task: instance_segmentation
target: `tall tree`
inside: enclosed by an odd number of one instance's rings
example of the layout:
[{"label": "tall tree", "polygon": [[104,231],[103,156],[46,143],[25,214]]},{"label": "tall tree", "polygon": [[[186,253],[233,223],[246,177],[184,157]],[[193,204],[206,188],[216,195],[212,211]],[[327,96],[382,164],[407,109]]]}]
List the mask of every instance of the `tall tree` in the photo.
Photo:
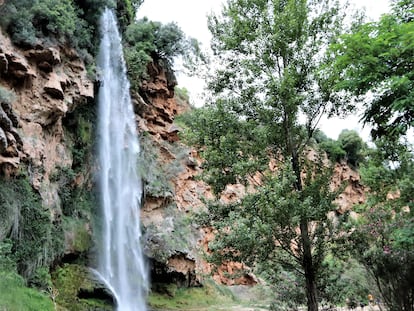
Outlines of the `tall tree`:
[{"label": "tall tree", "polygon": [[362,24],[352,28],[351,32],[342,36],[331,44],[325,65],[325,71],[333,88],[338,91],[346,91],[345,93],[364,103],[365,111],[362,119],[373,126],[372,134],[374,138],[384,136],[396,136],[405,135],[408,129],[414,127],[414,62],[413,58],[414,52],[414,2],[410,0],[393,0],[392,5],[392,13],[383,15],[379,21]]},{"label": "tall tree", "polygon": [[[337,33],[342,21],[338,4],[329,0],[228,0],[220,15],[209,16],[209,28],[213,35],[212,47],[219,60],[216,71],[209,82],[209,88],[212,92],[212,103],[196,111],[186,120],[191,129],[187,134],[188,140],[202,148],[204,177],[218,196],[231,183],[248,181],[256,171],[264,172],[257,191],[228,206],[218,203],[210,205],[208,219],[218,230],[216,247],[225,251],[217,252],[223,257],[229,256],[237,259],[269,266],[276,261],[303,274],[305,282],[308,310],[314,311],[318,310],[317,287],[317,277],[330,229],[326,214],[332,207],[333,195],[328,186],[329,176],[319,156],[315,156],[314,161],[309,161],[309,144],[322,114],[328,112],[335,113],[339,107],[334,104],[329,96],[322,92],[317,69],[321,61],[321,51]],[[269,162],[279,161],[276,171],[269,169]]]}]

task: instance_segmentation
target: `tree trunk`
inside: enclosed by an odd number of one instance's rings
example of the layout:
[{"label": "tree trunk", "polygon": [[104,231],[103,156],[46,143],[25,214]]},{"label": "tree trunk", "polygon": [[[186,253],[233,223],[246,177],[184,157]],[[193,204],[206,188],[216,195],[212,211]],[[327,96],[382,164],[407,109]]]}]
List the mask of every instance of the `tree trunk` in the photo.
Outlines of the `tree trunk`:
[{"label": "tree trunk", "polygon": [[[300,232],[303,251],[302,266],[305,276],[307,301],[308,311],[318,311],[317,291],[316,282],[316,275],[313,262],[312,255],[312,244],[310,240],[309,233],[308,224],[308,220],[303,214],[300,224]],[[302,186],[303,188],[300,171],[301,172],[298,153],[292,151],[292,164],[293,170],[296,176],[296,191],[302,191]]]},{"label": "tree trunk", "polygon": [[303,245],[303,260],[302,265],[304,270],[306,286],[306,291],[308,311],[318,311],[317,291],[316,282],[316,276],[312,258],[311,247],[308,230],[308,225],[306,221],[302,221],[300,225],[302,245]]}]

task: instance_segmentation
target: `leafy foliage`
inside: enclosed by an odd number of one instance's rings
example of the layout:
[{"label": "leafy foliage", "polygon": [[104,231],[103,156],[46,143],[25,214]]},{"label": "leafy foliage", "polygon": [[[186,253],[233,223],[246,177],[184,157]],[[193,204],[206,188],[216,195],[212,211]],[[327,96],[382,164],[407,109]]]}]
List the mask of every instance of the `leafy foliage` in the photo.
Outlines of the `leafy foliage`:
[{"label": "leafy foliage", "polygon": [[146,77],[148,63],[152,61],[160,61],[166,66],[167,71],[171,71],[173,64],[175,58],[181,56],[188,65],[195,61],[203,58],[197,40],[190,38],[186,38],[184,34],[176,23],[163,24],[159,22],[149,21],[146,17],[133,23],[129,24],[126,29],[124,38],[125,44],[125,58],[128,65],[128,71],[133,89],[137,90],[142,78]]},{"label": "leafy foliage", "polygon": [[[145,0],[120,0],[122,1],[117,1],[117,17],[121,27],[122,32],[124,31],[127,25],[129,25],[134,22],[135,18],[136,12],[139,7],[144,1]],[[98,1],[100,0],[96,0],[94,1]]]},{"label": "leafy foliage", "polygon": [[365,143],[356,131],[352,130],[348,130],[344,129],[339,136],[337,141],[327,137],[324,133],[319,130],[315,132],[314,138],[316,142],[316,147],[321,149],[327,153],[327,155],[332,161],[337,162],[344,160],[349,164],[354,167],[358,167],[360,163],[364,160],[364,153],[367,147]]},{"label": "leafy foliage", "polygon": [[367,295],[372,292],[372,287],[369,281],[364,268],[359,262],[352,258],[339,259],[331,254],[328,254],[324,260],[322,269],[320,287],[320,298],[335,305],[345,305],[348,301],[363,302],[367,305]]},{"label": "leafy foliage", "polygon": [[98,310],[106,311],[107,310],[113,310],[113,303],[110,298],[109,294],[101,294],[101,299],[86,299],[79,296],[80,289],[86,292],[93,292],[94,286],[97,285],[90,275],[90,271],[86,267],[74,264],[65,264],[62,266],[57,268],[52,275],[53,283],[59,293],[56,298],[58,304],[63,307],[75,311]]},{"label": "leafy foliage", "polygon": [[[363,264],[373,277],[384,300],[390,311],[399,310],[410,311],[414,310],[414,251],[413,203],[412,196],[413,191],[414,165],[412,150],[405,144],[392,143],[382,140],[377,142],[377,148],[370,151],[368,162],[362,167],[361,171],[364,183],[371,188],[367,203],[361,207],[362,217],[355,223],[356,229],[351,235],[351,248],[355,257]],[[393,160],[388,156],[393,153]]]},{"label": "leafy foliage", "polygon": [[76,1],[68,0],[56,1],[58,0],[10,0],[0,7],[0,13],[2,16],[0,23],[1,27],[9,33],[14,43],[21,45],[25,45],[32,46],[39,42],[54,39],[61,43],[69,43],[83,51],[82,55],[88,56],[88,53],[94,54],[98,37],[97,34],[97,23],[100,15],[105,6],[111,7],[112,0],[99,1],[95,0]]},{"label": "leafy foliage", "polygon": [[[239,182],[246,183],[258,170],[265,174],[257,191],[232,204],[226,205],[216,202],[209,206],[208,223],[218,229],[217,240],[210,246],[224,259],[231,258],[249,263],[260,262],[264,268],[275,267],[280,263],[290,270],[303,274],[309,310],[317,310],[316,286],[320,265],[325,253],[331,230],[326,214],[332,207],[331,201],[335,195],[327,187],[331,170],[320,163],[320,155],[315,156],[314,162],[308,160],[307,151],[321,114],[327,111],[334,113],[341,109],[337,102],[329,101],[330,97],[323,95],[325,85],[321,83],[318,68],[321,62],[320,51],[339,31],[342,19],[337,3],[330,1],[228,0],[221,14],[209,16],[209,28],[213,35],[212,44],[213,51],[219,56],[217,69],[209,82],[209,88],[213,94],[211,103],[186,118],[190,128],[186,133],[188,140],[200,147],[203,158],[204,180],[209,183],[216,194],[221,194],[228,184]],[[269,171],[269,162],[278,167],[277,171]]]},{"label": "leafy foliage", "polygon": [[414,4],[410,1],[401,0],[392,2],[392,13],[383,15],[379,22],[366,23],[353,28],[351,33],[342,36],[331,45],[325,71],[337,91],[343,90],[363,101],[367,107],[364,114],[364,121],[373,125],[372,134],[374,138],[383,136],[398,135],[403,135],[414,125],[414,112],[412,104],[414,100],[414,73],[412,59],[414,48],[412,37],[414,30],[414,21],[412,17],[414,13]]},{"label": "leafy foliage", "polygon": [[40,197],[32,188],[27,178],[23,175],[11,180],[0,179],[0,200],[2,203],[2,211],[13,215],[13,220],[10,224],[8,235],[14,245],[12,249],[14,256],[14,260],[17,264],[17,271],[24,276],[31,276],[35,271],[37,267],[50,264],[52,260],[63,253],[63,232],[60,227],[56,224],[51,223],[50,215],[48,211],[44,209],[41,203]]},{"label": "leafy foliage", "polygon": [[342,148],[345,152],[347,163],[354,167],[356,167],[364,160],[363,153],[365,147],[366,149],[366,145],[356,131],[352,130],[343,130],[340,134],[338,138],[338,142]]}]

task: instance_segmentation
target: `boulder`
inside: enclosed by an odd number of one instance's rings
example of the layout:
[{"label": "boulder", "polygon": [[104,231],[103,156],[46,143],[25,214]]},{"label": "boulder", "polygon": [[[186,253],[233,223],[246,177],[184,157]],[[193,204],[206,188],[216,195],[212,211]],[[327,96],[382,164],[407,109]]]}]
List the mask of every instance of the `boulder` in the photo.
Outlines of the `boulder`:
[{"label": "boulder", "polygon": [[13,125],[12,122],[9,118],[5,111],[0,106],[0,128],[1,128],[5,131],[10,131]]},{"label": "boulder", "polygon": [[12,76],[13,76],[18,79],[24,79],[29,78],[36,77],[36,75],[27,62],[25,58],[14,52],[10,52],[5,54],[6,58],[8,62],[8,68],[7,72]]},{"label": "boulder", "polygon": [[43,63],[47,63],[51,66],[61,63],[61,60],[59,51],[54,48],[50,47],[45,49],[41,46],[37,46],[36,49],[34,49],[30,50],[25,53],[26,55],[29,59],[33,59],[37,64]]},{"label": "boulder", "polygon": [[0,154],[3,154],[6,150],[8,146],[7,137],[5,132],[0,127]]},{"label": "boulder", "polygon": [[0,73],[4,73],[7,72],[8,68],[8,61],[5,54],[1,53],[0,54]]},{"label": "boulder", "polygon": [[53,72],[49,75],[49,78],[47,82],[44,87],[44,91],[48,94],[53,98],[64,100],[64,93],[61,84],[61,80],[57,74]]}]

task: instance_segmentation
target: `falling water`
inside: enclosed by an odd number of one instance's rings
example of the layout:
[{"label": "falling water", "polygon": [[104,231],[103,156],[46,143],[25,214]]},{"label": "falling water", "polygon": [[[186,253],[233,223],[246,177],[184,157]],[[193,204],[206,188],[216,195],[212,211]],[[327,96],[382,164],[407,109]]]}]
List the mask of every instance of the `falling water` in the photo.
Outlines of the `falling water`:
[{"label": "falling water", "polygon": [[117,302],[117,311],[146,311],[145,296],[148,283],[146,269],[140,244],[140,234],[139,211],[142,193],[142,184],[137,169],[138,156],[140,149],[134,115],[129,90],[129,82],[126,75],[126,67],[122,52],[121,40],[116,20],[111,10],[106,9],[101,18],[101,31],[102,35],[98,63],[102,82],[99,92],[99,147],[100,187],[102,211],[102,241],[100,247],[99,261],[97,270],[100,277],[114,294]]}]

